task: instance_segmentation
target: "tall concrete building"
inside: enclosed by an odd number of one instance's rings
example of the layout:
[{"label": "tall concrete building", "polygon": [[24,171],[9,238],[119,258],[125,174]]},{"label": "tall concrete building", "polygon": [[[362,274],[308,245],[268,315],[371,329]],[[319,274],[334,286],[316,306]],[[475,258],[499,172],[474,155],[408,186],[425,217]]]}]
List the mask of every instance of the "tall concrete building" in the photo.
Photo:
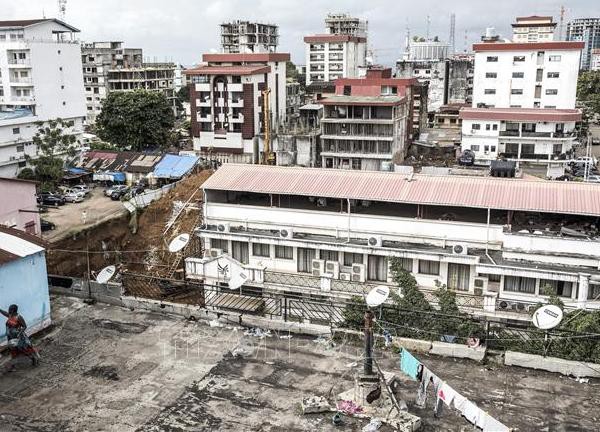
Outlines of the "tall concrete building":
[{"label": "tall concrete building", "polygon": [[589,70],[591,66],[592,56],[592,51],[595,49],[600,48],[600,18],[581,18],[570,21],[567,25],[567,30],[566,37],[567,41],[575,41],[584,42],[584,47],[581,56],[581,69],[585,70]]},{"label": "tall concrete building", "polygon": [[222,49],[224,53],[263,53],[276,52],[279,41],[278,25],[236,20],[231,22],[221,24],[221,39]]},{"label": "tall concrete building", "polygon": [[536,42],[542,42],[553,41],[557,23],[553,22],[553,16],[529,16],[527,17],[517,17],[515,21],[512,25],[513,31],[513,42],[519,43]]},{"label": "tall concrete building", "polygon": [[339,15],[328,15],[325,21],[326,27],[326,34],[309,35],[304,38],[306,55],[306,84],[332,82],[339,78],[355,78],[360,76],[360,71],[365,68],[367,61],[367,22],[341,14]]},{"label": "tall concrete building", "polygon": [[161,92],[172,102],[174,102],[175,80],[175,65],[171,63],[144,63],[143,58],[143,50],[138,48],[125,48],[123,42],[117,41],[95,42],[83,44],[81,50],[87,110],[87,124],[93,124],[101,111],[103,101],[110,91],[127,91],[142,89]]},{"label": "tall concrete building", "polygon": [[26,157],[36,158],[39,152],[32,140],[38,129],[37,123],[59,118],[66,120],[73,121],[74,125],[70,132],[81,138],[86,111],[81,59],[81,48],[74,35],[80,30],[56,19],[33,19],[35,20],[0,21],[0,177],[15,177],[28,163]]}]

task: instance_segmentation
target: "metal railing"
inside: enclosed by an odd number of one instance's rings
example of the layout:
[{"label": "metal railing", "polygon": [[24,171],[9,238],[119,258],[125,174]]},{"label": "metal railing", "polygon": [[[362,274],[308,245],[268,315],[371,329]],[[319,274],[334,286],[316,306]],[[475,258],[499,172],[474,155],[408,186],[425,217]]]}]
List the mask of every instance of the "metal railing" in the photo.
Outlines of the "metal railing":
[{"label": "metal railing", "polygon": [[294,273],[284,273],[268,271],[264,271],[264,282],[268,284],[270,283],[280,285],[286,285],[311,288],[320,288],[321,286],[320,278],[314,277],[307,274],[306,275]]}]

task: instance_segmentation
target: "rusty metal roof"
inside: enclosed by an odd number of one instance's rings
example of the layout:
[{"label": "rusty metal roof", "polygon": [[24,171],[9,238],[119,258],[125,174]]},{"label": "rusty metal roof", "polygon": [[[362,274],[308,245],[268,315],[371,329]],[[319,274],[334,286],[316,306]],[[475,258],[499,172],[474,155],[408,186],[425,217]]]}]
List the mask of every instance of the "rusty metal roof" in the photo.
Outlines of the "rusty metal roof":
[{"label": "rusty metal roof", "polygon": [[487,177],[415,175],[410,182],[405,175],[396,173],[256,165],[224,164],[203,185],[204,190],[218,190],[321,197],[430,205],[525,211],[600,216],[600,185],[575,182],[532,181],[521,179],[507,179]]}]

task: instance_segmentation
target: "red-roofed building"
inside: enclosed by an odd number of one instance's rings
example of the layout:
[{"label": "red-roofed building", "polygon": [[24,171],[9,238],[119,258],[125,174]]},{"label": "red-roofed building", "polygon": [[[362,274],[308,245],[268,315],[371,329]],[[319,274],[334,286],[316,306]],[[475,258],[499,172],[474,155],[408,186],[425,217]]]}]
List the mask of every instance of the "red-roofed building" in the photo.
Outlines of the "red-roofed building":
[{"label": "red-roofed building", "polygon": [[334,96],[319,100],[325,109],[321,123],[322,167],[378,171],[383,170],[392,170],[394,162],[399,163],[404,159],[408,145],[413,135],[413,111],[421,111],[420,86],[416,79],[402,79],[392,78],[391,69],[385,68],[372,68],[367,71],[366,78],[343,78],[335,81],[336,91]]},{"label": "red-roofed building", "polygon": [[264,114],[263,91],[269,89],[269,107],[272,131],[286,120],[286,63],[290,58],[290,54],[262,52],[263,53],[227,53],[203,55],[204,65],[185,71],[190,83],[191,123],[194,149],[211,158],[225,162],[236,162],[251,163],[257,161],[263,149],[263,122]]}]

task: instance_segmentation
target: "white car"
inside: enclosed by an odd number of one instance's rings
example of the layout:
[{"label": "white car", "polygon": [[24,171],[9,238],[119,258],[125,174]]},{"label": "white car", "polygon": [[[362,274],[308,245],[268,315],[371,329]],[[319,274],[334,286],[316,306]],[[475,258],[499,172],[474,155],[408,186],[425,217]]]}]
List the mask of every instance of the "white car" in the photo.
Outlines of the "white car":
[{"label": "white car", "polygon": [[110,198],[113,193],[113,192],[127,189],[127,186],[125,185],[115,185],[109,188],[104,191],[104,194]]},{"label": "white car", "polygon": [[591,165],[596,166],[597,164],[597,160],[595,157],[591,156],[592,157],[584,156],[580,156],[582,157],[578,157],[575,161],[576,163],[589,164],[591,163]]},{"label": "white car", "polygon": [[91,191],[91,189],[86,185],[76,185],[71,188],[75,191],[82,192],[86,195],[90,193]]},{"label": "white car", "polygon": [[587,181],[587,182],[596,183],[600,183],[600,175],[589,175]]},{"label": "white car", "polygon": [[66,202],[76,203],[83,202],[84,200],[84,194],[80,192],[69,192],[64,195],[64,197]]}]

